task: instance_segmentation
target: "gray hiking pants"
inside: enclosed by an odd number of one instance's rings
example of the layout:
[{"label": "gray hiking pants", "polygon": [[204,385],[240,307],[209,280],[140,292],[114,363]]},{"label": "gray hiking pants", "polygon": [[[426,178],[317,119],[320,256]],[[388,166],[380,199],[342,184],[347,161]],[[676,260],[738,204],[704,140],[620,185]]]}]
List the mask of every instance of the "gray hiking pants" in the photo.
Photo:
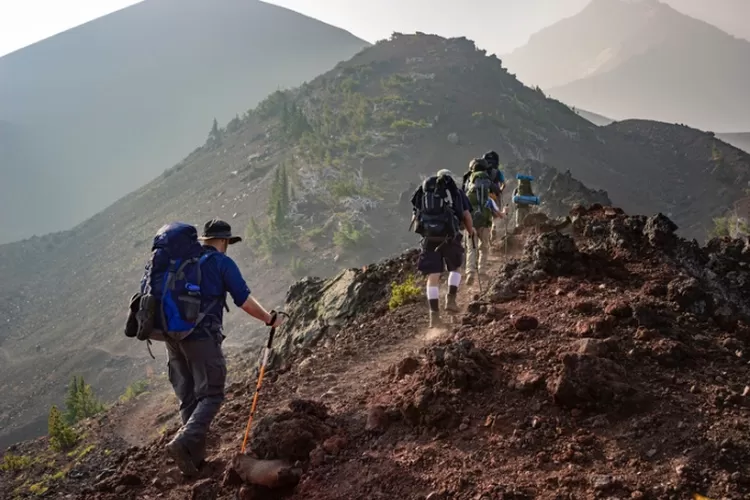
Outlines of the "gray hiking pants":
[{"label": "gray hiking pants", "polygon": [[221,335],[212,338],[166,343],[168,356],[168,374],[170,382],[180,402],[180,412],[183,425],[174,439],[185,446],[197,466],[205,459],[206,438],[212,421],[218,412],[224,399],[224,390],[227,372],[226,363],[221,346]]}]

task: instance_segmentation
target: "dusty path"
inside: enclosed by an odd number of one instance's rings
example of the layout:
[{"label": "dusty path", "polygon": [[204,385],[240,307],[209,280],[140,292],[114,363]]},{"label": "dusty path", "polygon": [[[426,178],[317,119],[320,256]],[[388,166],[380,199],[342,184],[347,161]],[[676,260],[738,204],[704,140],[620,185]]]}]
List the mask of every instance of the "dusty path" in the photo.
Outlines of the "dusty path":
[{"label": "dusty path", "polygon": [[[339,402],[351,398],[353,394],[367,396],[377,391],[377,386],[383,382],[382,373],[403,359],[408,356],[417,356],[422,348],[449,337],[454,326],[475,294],[479,293],[479,287],[476,281],[471,285],[461,285],[457,301],[462,313],[453,314],[441,313],[446,326],[428,329],[426,325],[420,328],[402,327],[394,332],[399,340],[395,342],[378,342],[369,346],[368,351],[361,351],[345,357],[338,356],[334,363],[325,363],[327,369],[316,371],[307,367],[312,364],[314,359],[327,356],[326,348],[318,348],[308,361],[304,361],[300,367],[300,374],[305,382],[296,388],[295,395],[300,398],[316,399],[320,398],[328,404]],[[504,257],[496,250],[488,259],[494,269]],[[421,307],[417,306],[412,314],[423,315],[425,324],[427,320],[427,304]],[[448,283],[442,283],[441,288],[441,310],[443,298]],[[482,283],[484,290],[488,283]]]},{"label": "dusty path", "polygon": [[404,338],[402,342],[390,345],[364,358],[354,357],[346,359],[344,364],[337,366],[335,371],[330,371],[322,373],[310,373],[305,384],[297,388],[296,395],[301,398],[312,399],[320,398],[325,401],[338,400],[341,395],[350,399],[351,395],[362,391],[367,392],[374,388],[373,384],[382,382],[381,372],[387,369],[408,355],[416,356],[420,349],[433,342],[450,336],[448,327],[424,329]]},{"label": "dusty path", "polygon": [[154,380],[146,392],[126,402],[115,406],[108,414],[108,422],[111,432],[132,446],[145,446],[161,435],[170,424],[179,422],[178,408],[179,404],[167,382]]}]

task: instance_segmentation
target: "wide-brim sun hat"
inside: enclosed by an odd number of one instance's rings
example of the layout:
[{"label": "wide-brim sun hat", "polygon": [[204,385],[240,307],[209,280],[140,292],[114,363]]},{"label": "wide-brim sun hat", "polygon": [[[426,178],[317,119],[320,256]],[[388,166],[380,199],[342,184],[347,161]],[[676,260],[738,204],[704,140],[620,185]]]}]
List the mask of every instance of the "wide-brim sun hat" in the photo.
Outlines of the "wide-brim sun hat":
[{"label": "wide-brim sun hat", "polygon": [[225,221],[218,219],[212,219],[204,224],[203,233],[198,239],[204,241],[214,239],[227,239],[230,245],[242,241],[241,237],[232,234],[231,225]]}]

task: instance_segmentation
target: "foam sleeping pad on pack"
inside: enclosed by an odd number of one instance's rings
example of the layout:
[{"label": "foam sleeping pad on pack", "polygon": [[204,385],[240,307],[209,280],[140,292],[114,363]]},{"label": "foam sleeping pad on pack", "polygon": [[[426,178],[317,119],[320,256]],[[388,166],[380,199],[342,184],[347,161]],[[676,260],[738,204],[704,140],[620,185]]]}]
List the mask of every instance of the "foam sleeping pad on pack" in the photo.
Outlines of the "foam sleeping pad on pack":
[{"label": "foam sleeping pad on pack", "polygon": [[512,200],[514,204],[525,205],[539,205],[539,196],[533,196],[515,195]]}]

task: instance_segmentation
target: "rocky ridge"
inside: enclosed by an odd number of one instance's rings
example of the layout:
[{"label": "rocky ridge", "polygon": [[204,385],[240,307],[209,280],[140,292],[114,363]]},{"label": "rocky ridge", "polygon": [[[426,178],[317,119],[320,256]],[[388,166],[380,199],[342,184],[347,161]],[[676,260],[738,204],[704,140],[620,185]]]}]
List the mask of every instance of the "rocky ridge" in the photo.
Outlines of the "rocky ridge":
[{"label": "rocky ridge", "polygon": [[[263,390],[260,415],[249,449],[257,458],[286,460],[293,465],[283,498],[327,499],[366,498],[568,499],[595,498],[685,499],[696,493],[713,498],[740,499],[750,494],[750,392],[748,374],[750,247],[747,240],[712,240],[704,247],[676,236],[676,226],[667,216],[628,216],[618,209],[596,205],[574,209],[567,229],[528,236],[521,254],[497,265],[486,293],[464,290],[465,310],[443,331],[427,330],[423,298],[389,311],[384,283],[402,281],[414,271],[414,252],[321,282],[306,279],[289,289],[287,308],[303,330],[290,329],[280,337],[281,351]],[[160,450],[175,428],[148,446],[106,454],[97,448],[47,490],[56,497],[98,499],[148,498],[277,499],[281,492],[243,484],[232,471],[232,457],[238,449],[255,380],[252,371],[230,385],[227,400],[211,433],[211,457],[198,482],[182,481],[164,461]],[[34,455],[44,446],[43,440],[18,446],[12,453]],[[17,489],[25,474],[3,472],[3,483]],[[326,329],[315,323],[323,303],[331,322]]]}]

